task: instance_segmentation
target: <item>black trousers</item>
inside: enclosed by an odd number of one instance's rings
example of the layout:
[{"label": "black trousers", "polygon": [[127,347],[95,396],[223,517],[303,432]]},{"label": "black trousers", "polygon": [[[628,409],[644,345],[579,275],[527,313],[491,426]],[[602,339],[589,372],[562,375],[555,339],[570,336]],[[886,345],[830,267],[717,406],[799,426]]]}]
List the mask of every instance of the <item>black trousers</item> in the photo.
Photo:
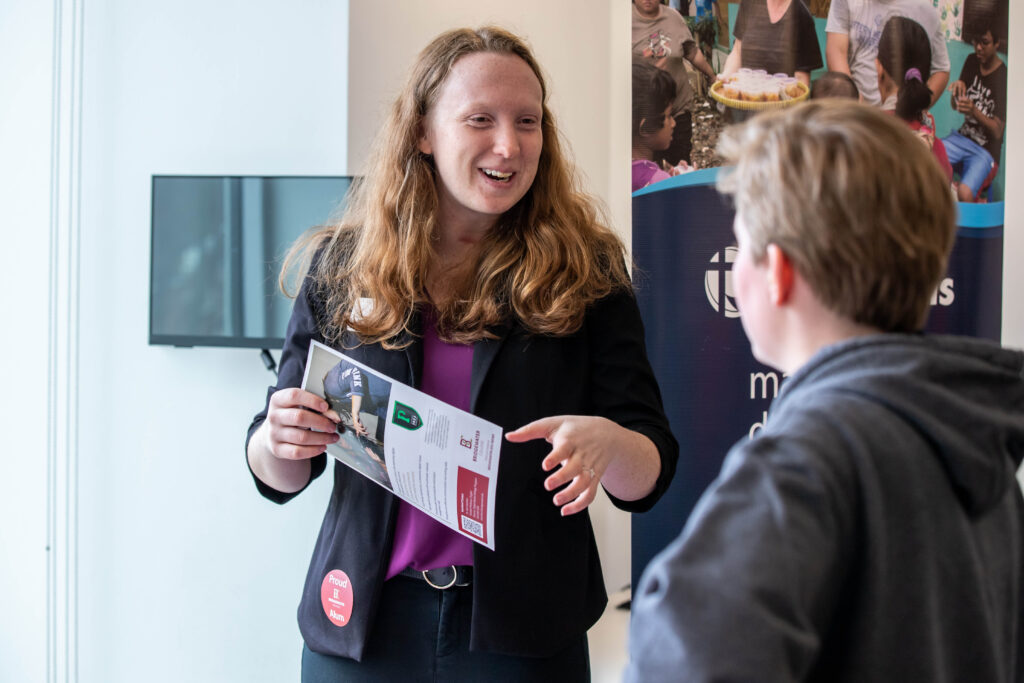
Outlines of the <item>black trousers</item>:
[{"label": "black trousers", "polygon": [[304,646],[302,657],[302,683],[334,683],[338,681],[423,681],[427,682],[474,681],[556,681],[560,683],[585,682],[590,680],[589,653],[585,633],[576,643],[551,657],[540,658],[520,657],[469,651],[469,631],[472,602],[472,587],[467,587],[438,591],[420,580],[399,576],[385,582],[379,609],[362,662],[315,653]]}]

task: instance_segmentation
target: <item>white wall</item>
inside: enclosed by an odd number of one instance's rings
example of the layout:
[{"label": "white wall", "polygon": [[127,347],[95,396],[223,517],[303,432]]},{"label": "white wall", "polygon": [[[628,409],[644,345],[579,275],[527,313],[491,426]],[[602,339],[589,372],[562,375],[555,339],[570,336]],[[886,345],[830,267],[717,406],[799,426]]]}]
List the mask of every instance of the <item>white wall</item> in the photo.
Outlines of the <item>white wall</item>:
[{"label": "white wall", "polygon": [[46,676],[47,532],[47,353],[49,257],[51,94],[53,58],[53,5],[25,1],[0,4],[0,198],[3,247],[0,252],[0,377],[5,390],[0,393],[0,423],[5,493],[0,499],[0,647],[0,681],[41,681]]},{"label": "white wall", "polygon": [[294,612],[326,497],[328,479],[283,509],[258,497],[243,461],[242,438],[272,379],[253,350],[179,349],[147,346],[150,180],[152,174],[345,174],[348,2],[200,1],[102,0],[89,4],[85,16],[80,385],[79,514],[79,676],[82,681],[280,681],[296,679],[301,644]]},{"label": "white wall", "polygon": [[[62,236],[49,236],[51,88],[55,44],[70,52],[67,32],[55,41],[52,14],[67,15],[81,6],[23,2],[4,3],[0,20],[3,124],[0,128],[0,185],[4,191],[5,227],[3,320],[4,384],[19,393],[4,392],[5,478],[0,563],[0,681],[61,680],[102,681],[279,681],[295,679],[301,642],[293,615],[327,492],[323,486],[282,509],[257,497],[243,462],[242,435],[271,378],[253,351],[154,348],[147,346],[150,174],[159,173],[341,174],[345,172],[348,3],[95,1],[84,8],[80,118],[81,164],[66,171],[82,183],[80,214],[72,201]],[[76,603],[73,611],[47,610],[47,495],[47,409],[50,400],[75,405],[78,431],[69,470],[78,477],[66,485],[78,513],[55,520],[65,547],[67,585],[54,586]],[[78,240],[81,253],[76,299],[60,303],[71,323],[48,321],[48,244]],[[47,391],[47,332],[59,325],[62,345],[77,360],[75,381]],[[45,653],[50,632],[70,653]],[[70,96],[55,115],[62,122],[78,101]],[[67,385],[74,393],[50,398]]]}]

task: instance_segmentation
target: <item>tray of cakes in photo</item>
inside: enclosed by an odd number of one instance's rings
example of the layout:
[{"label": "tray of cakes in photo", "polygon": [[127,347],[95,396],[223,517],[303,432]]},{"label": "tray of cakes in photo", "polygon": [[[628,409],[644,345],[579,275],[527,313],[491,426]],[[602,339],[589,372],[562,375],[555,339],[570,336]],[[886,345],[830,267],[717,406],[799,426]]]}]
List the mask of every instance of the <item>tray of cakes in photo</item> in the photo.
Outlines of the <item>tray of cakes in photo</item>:
[{"label": "tray of cakes in photo", "polygon": [[711,85],[710,92],[712,98],[729,107],[744,110],[759,110],[783,108],[807,99],[810,90],[803,82],[786,74],[769,74],[762,70],[740,69]]}]

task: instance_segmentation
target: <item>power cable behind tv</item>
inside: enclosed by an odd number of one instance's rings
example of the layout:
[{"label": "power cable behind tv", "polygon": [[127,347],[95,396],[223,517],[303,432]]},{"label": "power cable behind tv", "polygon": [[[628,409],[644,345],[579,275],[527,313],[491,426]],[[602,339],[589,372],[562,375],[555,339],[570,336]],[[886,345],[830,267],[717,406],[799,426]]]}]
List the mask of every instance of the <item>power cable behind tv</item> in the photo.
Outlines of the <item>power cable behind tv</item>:
[{"label": "power cable behind tv", "polygon": [[273,357],[268,349],[261,349],[260,357],[267,370],[271,371],[276,376],[278,375],[278,371],[276,363]]}]

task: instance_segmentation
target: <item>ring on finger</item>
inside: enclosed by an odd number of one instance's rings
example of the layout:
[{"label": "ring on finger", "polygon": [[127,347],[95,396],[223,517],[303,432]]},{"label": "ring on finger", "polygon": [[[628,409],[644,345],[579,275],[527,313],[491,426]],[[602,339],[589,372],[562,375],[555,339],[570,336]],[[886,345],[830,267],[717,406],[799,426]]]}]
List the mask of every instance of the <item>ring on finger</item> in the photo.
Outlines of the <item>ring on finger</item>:
[{"label": "ring on finger", "polygon": [[590,467],[583,467],[583,472],[587,473],[592,480],[596,475],[594,468]]}]

